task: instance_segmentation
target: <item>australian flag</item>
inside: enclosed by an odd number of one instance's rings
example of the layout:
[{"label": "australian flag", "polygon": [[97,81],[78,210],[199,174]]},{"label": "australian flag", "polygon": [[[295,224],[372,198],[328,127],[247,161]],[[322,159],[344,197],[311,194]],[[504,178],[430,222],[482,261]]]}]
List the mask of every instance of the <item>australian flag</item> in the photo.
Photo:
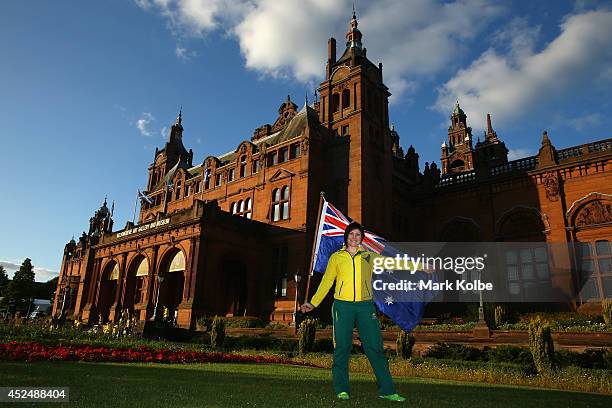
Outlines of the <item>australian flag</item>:
[{"label": "australian flag", "polygon": [[[431,291],[417,290],[399,297],[390,292],[374,288],[374,300],[378,309],[392,320],[404,331],[410,332],[419,324],[427,304],[433,297]],[[351,220],[343,214],[330,203],[324,199],[319,221],[319,229],[316,237],[313,267],[313,272],[324,273],[331,254],[340,249],[344,243],[344,232]],[[367,250],[388,257],[394,257],[399,254],[403,256],[403,253],[390,245],[386,240],[366,230],[362,245]],[[435,274],[418,271],[413,274],[402,271],[404,273],[394,273],[394,271],[386,271],[379,275],[373,275],[373,279],[378,279],[384,282],[391,282],[395,283],[407,278],[412,281],[423,279],[435,280]]]}]

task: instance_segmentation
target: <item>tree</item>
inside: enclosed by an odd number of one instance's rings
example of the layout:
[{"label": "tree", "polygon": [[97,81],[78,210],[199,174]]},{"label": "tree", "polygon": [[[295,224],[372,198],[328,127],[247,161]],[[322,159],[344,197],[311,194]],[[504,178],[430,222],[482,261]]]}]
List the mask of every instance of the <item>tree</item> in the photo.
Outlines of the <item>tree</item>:
[{"label": "tree", "polygon": [[0,297],[2,297],[5,289],[9,282],[7,273],[4,267],[0,265]]},{"label": "tree", "polygon": [[35,277],[34,268],[29,258],[26,258],[19,269],[15,273],[5,292],[5,294],[10,303],[14,305],[14,310],[19,308],[24,302],[29,302],[34,293],[34,281]]}]

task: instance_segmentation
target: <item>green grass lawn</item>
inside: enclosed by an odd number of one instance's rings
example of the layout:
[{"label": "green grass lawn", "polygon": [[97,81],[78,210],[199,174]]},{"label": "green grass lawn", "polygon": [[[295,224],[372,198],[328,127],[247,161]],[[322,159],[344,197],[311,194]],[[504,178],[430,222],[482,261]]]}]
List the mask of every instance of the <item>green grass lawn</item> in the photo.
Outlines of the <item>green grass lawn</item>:
[{"label": "green grass lawn", "polygon": [[[352,395],[350,401],[334,401],[330,370],[295,366],[240,364],[201,364],[179,365],[66,362],[0,362],[0,386],[70,386],[70,407],[89,407],[93,406],[122,407],[321,407],[339,406],[350,407],[387,407],[399,404],[378,400],[374,376],[366,374],[351,374]],[[608,396],[552,390],[411,378],[395,378],[397,391],[408,398],[402,406],[417,407],[522,407],[612,407],[612,397]],[[28,406],[24,402],[14,406]]]}]

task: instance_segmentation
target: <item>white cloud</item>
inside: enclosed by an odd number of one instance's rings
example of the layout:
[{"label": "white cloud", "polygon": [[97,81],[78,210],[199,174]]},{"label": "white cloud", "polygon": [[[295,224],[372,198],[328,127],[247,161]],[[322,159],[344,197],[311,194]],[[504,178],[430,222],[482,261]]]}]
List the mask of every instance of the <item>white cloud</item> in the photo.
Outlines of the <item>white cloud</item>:
[{"label": "white cloud", "polygon": [[154,117],[151,113],[147,112],[143,112],[141,116],[136,122],[136,126],[140,132],[143,136],[150,137],[151,135],[150,131],[147,129],[147,125],[156,119]]},{"label": "white cloud", "polygon": [[162,139],[166,139],[168,136],[168,128],[166,127],[162,127],[160,131],[160,132]]},{"label": "white cloud", "polygon": [[565,117],[557,116],[555,119],[555,125],[568,126],[579,132],[586,131],[598,126],[602,123],[604,118],[602,114],[598,113],[593,113],[580,116],[572,117]]},{"label": "white cloud", "polygon": [[[140,0],[136,3],[145,10],[156,9],[165,19],[174,35],[198,37],[219,28],[236,37],[247,67],[267,75],[279,77],[292,77],[304,83],[322,80],[327,54],[327,40],[331,35],[337,39],[339,55],[344,51],[344,37],[350,19],[351,1],[307,0],[263,0],[241,1],[217,0]],[[395,96],[416,88],[420,78],[434,75],[446,69],[462,55],[467,40],[473,39],[496,17],[504,10],[490,0],[458,0],[451,2],[440,0],[382,0],[375,3],[358,4],[359,26],[364,36],[363,42],[368,51],[368,58],[375,63],[384,62],[385,81]]]},{"label": "white cloud", "polygon": [[[35,281],[40,282],[46,282],[51,279],[59,275],[59,272],[48,268],[34,266]],[[0,266],[3,266],[7,272],[9,279],[12,279],[14,274],[21,266],[22,262],[14,260],[0,260]]]},{"label": "white cloud", "polygon": [[177,44],[175,48],[175,55],[180,59],[184,61],[188,61],[197,56],[197,52],[193,50],[189,50],[185,47],[181,46]]},{"label": "white cloud", "polygon": [[537,153],[533,150],[528,148],[517,148],[515,149],[509,149],[508,154],[508,160],[511,160],[510,161],[519,159],[535,155]]},{"label": "white cloud", "polygon": [[509,49],[504,54],[493,48],[487,50],[467,68],[460,71],[439,89],[435,108],[447,116],[457,98],[471,120],[470,125],[476,129],[484,129],[486,112],[493,112],[497,124],[509,122],[520,118],[527,113],[553,105],[561,98],[569,98],[588,89],[594,89],[609,86],[609,77],[603,68],[612,65],[612,11],[598,10],[569,16],[561,23],[561,33],[539,52],[534,52],[534,38],[538,32],[537,28],[520,32],[525,22],[517,21],[497,38],[509,38],[512,32],[519,33],[519,38],[511,42]]}]

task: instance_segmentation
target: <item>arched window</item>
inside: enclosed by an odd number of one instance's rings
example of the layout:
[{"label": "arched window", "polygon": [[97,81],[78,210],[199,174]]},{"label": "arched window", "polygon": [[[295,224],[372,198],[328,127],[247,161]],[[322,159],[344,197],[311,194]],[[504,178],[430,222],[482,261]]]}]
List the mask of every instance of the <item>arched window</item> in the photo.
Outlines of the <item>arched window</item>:
[{"label": "arched window", "polygon": [[251,219],[252,217],[252,200],[249,198],[248,198],[245,200],[246,204],[245,214],[246,218]]},{"label": "arched window", "polygon": [[334,93],[332,96],[331,102],[332,104],[332,112],[334,113],[339,111],[340,103],[340,96],[338,93]]},{"label": "arched window", "polygon": [[277,221],[289,219],[289,186],[283,186],[282,188],[278,188],[273,190],[272,197],[272,202],[271,221]]},{"label": "arched window", "polygon": [[236,207],[236,203],[234,202],[232,202],[230,206],[230,212],[231,214],[235,214]]},{"label": "arched window", "polygon": [[252,202],[251,198],[247,198],[244,200],[240,200],[236,205],[234,214],[245,217],[251,219],[252,213]]},{"label": "arched window", "polygon": [[350,91],[347,89],[346,89],[342,91],[342,108],[345,109],[350,107]]}]

